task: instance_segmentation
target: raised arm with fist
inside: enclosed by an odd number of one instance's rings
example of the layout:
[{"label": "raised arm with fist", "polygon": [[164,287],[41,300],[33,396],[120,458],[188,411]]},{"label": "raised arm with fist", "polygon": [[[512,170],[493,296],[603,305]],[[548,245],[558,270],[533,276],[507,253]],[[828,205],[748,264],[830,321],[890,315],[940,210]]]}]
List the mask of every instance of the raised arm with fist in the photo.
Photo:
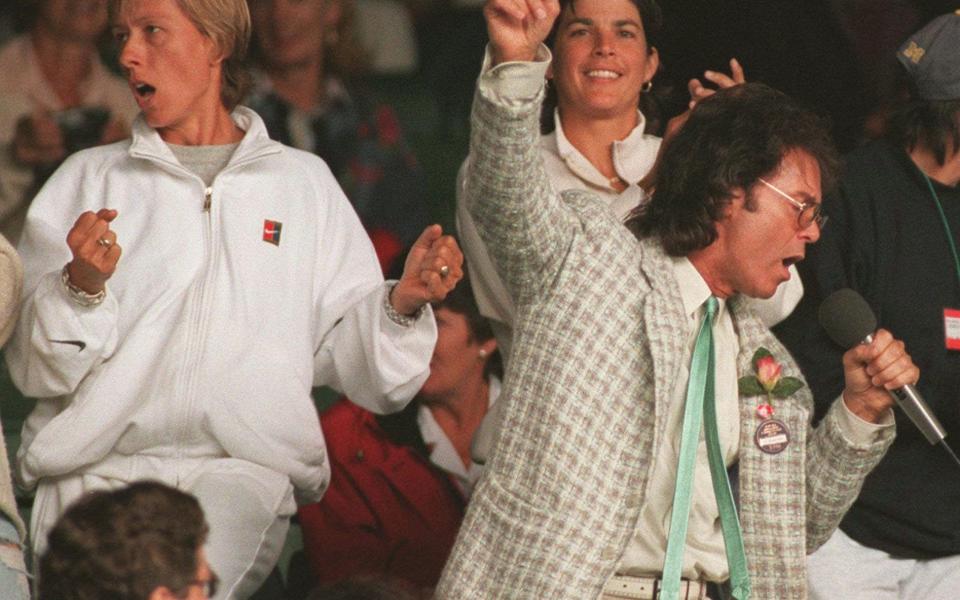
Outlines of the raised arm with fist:
[{"label": "raised arm with fist", "polygon": [[116,233],[110,229],[110,224],[118,214],[116,210],[102,209],[95,213],[89,211],[82,213],[67,235],[67,243],[73,255],[73,259],[68,263],[67,268],[70,283],[91,295],[96,295],[105,289],[106,281],[113,275],[121,254],[121,248],[117,243]]},{"label": "raised arm with fist", "polygon": [[494,64],[512,61],[528,61],[534,59],[538,47],[547,37],[560,10],[558,0],[491,0],[483,7],[487,23],[491,53]]},{"label": "raised arm with fist", "polygon": [[403,273],[397,285],[393,288],[390,299],[394,310],[403,315],[413,315],[423,304],[442,301],[462,277],[463,256],[457,243],[451,235],[443,235],[440,225],[435,224],[427,227],[414,244],[407,256]]}]

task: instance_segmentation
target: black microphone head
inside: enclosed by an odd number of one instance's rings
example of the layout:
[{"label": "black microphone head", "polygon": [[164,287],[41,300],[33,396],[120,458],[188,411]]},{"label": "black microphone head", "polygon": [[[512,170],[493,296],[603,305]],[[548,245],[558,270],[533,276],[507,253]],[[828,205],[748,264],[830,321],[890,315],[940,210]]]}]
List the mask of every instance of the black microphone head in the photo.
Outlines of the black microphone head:
[{"label": "black microphone head", "polygon": [[820,306],[818,315],[820,323],[832,340],[843,348],[852,348],[876,331],[877,325],[875,316],[871,308],[861,295],[852,289],[844,288],[834,292],[825,299]]}]

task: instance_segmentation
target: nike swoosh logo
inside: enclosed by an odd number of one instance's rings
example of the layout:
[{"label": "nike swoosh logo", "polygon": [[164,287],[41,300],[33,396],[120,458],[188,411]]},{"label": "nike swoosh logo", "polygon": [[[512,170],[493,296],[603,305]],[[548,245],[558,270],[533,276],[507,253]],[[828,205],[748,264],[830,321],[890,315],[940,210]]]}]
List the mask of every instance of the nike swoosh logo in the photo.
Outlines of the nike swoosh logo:
[{"label": "nike swoosh logo", "polygon": [[78,352],[82,351],[86,348],[86,343],[82,341],[78,340],[48,340],[52,343],[63,344],[70,345],[78,347]]}]

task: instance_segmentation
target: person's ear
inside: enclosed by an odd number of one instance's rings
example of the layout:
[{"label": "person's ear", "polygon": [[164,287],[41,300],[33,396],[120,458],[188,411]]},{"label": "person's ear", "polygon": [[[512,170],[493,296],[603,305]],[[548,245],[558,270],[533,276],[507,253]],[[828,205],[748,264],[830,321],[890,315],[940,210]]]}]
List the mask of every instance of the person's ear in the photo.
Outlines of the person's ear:
[{"label": "person's ear", "polygon": [[479,352],[478,352],[480,360],[484,362],[496,351],[497,347],[497,343],[495,338],[491,338],[483,342],[480,346]]},{"label": "person's ear", "polygon": [[730,194],[729,200],[722,209],[721,220],[727,220],[733,217],[738,212],[742,210],[748,210],[746,193],[743,188],[737,187],[732,190]]},{"label": "person's ear", "polygon": [[207,55],[209,58],[211,66],[223,63],[225,59],[224,52],[213,38],[204,35],[203,45],[204,44]]},{"label": "person's ear", "polygon": [[645,84],[653,79],[657,72],[659,67],[659,55],[657,49],[650,45],[648,53],[643,80],[644,84]]}]

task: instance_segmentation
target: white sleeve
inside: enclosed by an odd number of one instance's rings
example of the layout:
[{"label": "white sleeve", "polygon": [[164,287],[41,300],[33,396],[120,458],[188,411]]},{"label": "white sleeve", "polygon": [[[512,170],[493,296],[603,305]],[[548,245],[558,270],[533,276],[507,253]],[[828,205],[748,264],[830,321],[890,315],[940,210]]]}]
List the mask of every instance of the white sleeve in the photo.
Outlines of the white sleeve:
[{"label": "white sleeve", "polygon": [[108,288],[105,300],[99,306],[85,307],[70,299],[60,280],[60,271],[71,256],[65,241],[67,233],[82,209],[82,185],[76,184],[77,170],[66,163],[46,184],[32,204],[18,249],[23,262],[25,276],[24,299],[17,325],[5,352],[7,362],[13,382],[25,395],[40,398],[65,395],[73,392],[88,373],[114,353],[118,338],[118,304]]},{"label": "white sleeve", "polygon": [[491,66],[492,60],[489,46],[486,48],[478,84],[478,88],[484,96],[496,103],[505,106],[514,106],[535,100],[542,86],[553,55],[545,45],[541,44],[533,61],[513,61]]},{"label": "white sleeve", "polygon": [[395,323],[386,314],[384,302],[387,286],[384,282],[373,248],[355,213],[334,181],[327,186],[329,209],[318,242],[318,276],[315,300],[317,348],[314,361],[314,385],[326,385],[344,393],[355,403],[374,412],[383,413],[401,410],[417,392],[429,374],[429,363],[436,340],[436,325],[429,305],[413,324],[406,326]]},{"label": "white sleeve", "polygon": [[843,400],[842,395],[835,400],[835,404],[840,404],[841,408],[835,409],[837,413],[840,432],[855,445],[865,445],[876,442],[883,434],[884,430],[895,426],[895,418],[892,408],[888,408],[879,421],[875,423],[866,421],[852,412]]}]

